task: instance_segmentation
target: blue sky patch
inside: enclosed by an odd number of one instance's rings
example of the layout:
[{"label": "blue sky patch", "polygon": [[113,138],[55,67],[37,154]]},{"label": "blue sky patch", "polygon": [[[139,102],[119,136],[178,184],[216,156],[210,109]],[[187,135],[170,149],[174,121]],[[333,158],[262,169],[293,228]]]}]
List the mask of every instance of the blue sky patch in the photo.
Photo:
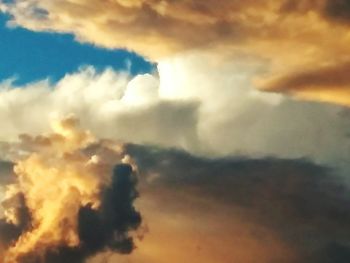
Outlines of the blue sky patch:
[{"label": "blue sky patch", "polygon": [[73,36],[67,34],[45,33],[32,32],[21,28],[6,28],[6,22],[8,18],[4,15],[0,15],[0,81],[14,77],[16,78],[15,84],[20,85],[49,77],[51,81],[55,82],[61,78],[67,73],[75,71],[81,66],[92,65],[98,70],[102,70],[107,67],[111,67],[117,70],[125,70],[129,68],[132,75],[149,72],[154,70],[155,66],[136,54],[123,50],[110,50],[101,48],[88,44],[82,44],[75,41]]}]

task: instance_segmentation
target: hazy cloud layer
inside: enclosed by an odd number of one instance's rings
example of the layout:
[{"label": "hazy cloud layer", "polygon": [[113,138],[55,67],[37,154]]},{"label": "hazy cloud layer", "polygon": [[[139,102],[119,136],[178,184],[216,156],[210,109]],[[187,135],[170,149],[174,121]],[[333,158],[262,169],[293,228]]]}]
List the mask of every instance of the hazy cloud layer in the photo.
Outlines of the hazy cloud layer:
[{"label": "hazy cloud layer", "polygon": [[[58,218],[77,219],[81,246],[50,246],[46,235],[41,236],[42,242],[37,244],[37,249],[27,253],[19,262],[37,262],[39,253],[46,251],[41,258],[45,262],[64,262],[68,260],[79,262],[106,247],[118,252],[128,252],[127,238],[123,246],[119,243],[110,243],[109,235],[114,229],[122,232],[139,224],[139,215],[131,205],[136,195],[135,182],[130,175],[131,167],[135,168],[139,175],[139,197],[135,207],[142,212],[144,223],[137,235],[136,249],[131,256],[119,256],[111,252],[89,259],[88,262],[142,262],[173,263],[191,258],[192,262],[210,263],[216,262],[259,263],[283,262],[292,263],[308,262],[323,263],[346,262],[350,259],[348,246],[350,230],[348,226],[350,215],[348,184],[334,174],[334,170],[314,164],[306,159],[256,158],[237,157],[215,158],[200,158],[183,151],[131,144],[124,145],[120,148],[111,141],[96,141],[60,159],[59,155],[50,161],[51,165],[45,174],[46,181],[55,180],[55,175],[50,173],[54,160],[60,164],[60,171],[64,172],[65,166],[73,168],[86,159],[94,169],[84,168],[99,175],[98,180],[109,180],[106,172],[110,171],[110,165],[120,159],[120,149],[131,165],[123,165],[115,167],[115,178],[106,185],[101,198],[102,205],[97,209],[87,205],[80,207],[78,217],[74,217],[72,204],[78,200],[71,191],[69,199],[64,199],[65,205]],[[11,240],[15,240],[23,233],[35,233],[27,224],[36,213],[31,198],[41,196],[42,191],[36,191],[31,188],[21,188],[25,195],[14,195],[3,204],[6,210],[15,204],[17,223],[12,225],[1,219],[0,224],[2,241],[6,244]],[[17,164],[17,174],[26,165],[33,164],[42,165],[46,163],[35,162],[35,154],[52,156],[52,151],[63,149],[70,151],[85,141],[84,137],[71,137],[77,142],[76,146],[59,143],[59,137],[22,137],[22,148],[28,156]],[[67,182],[78,189],[89,189],[89,184],[78,184],[74,176],[82,183],[88,174],[75,174],[61,175],[61,181],[57,183],[57,187],[63,187]],[[53,227],[48,229],[54,233],[58,230]],[[35,184],[45,185],[38,179]],[[128,217],[127,226],[122,223]],[[72,227],[68,224],[59,227]],[[52,140],[50,144],[45,138]]]},{"label": "hazy cloud layer", "polygon": [[316,99],[320,101],[331,102],[347,106],[350,105],[350,79],[349,74],[350,68],[350,64],[347,60],[347,63],[325,66],[310,70],[295,72],[289,75],[272,80],[265,87],[265,91],[282,92],[304,99]]},{"label": "hazy cloud layer", "polygon": [[4,161],[0,160],[0,185],[2,185],[10,182],[13,172],[13,163],[6,161]]},{"label": "hazy cloud layer", "polygon": [[286,262],[293,263],[308,262],[336,263],[350,261],[349,230],[348,222],[350,218],[349,201],[349,190],[342,180],[333,175],[333,170],[312,163],[304,159],[249,159],[237,157],[218,159],[199,158],[181,151],[132,145],[128,145],[125,150],[136,160],[140,173],[140,190],[142,194],[138,205],[144,213],[148,231],[135,253],[129,257],[110,257],[110,262],[163,262],[174,263],[191,258],[191,262],[219,262],[256,263]]}]

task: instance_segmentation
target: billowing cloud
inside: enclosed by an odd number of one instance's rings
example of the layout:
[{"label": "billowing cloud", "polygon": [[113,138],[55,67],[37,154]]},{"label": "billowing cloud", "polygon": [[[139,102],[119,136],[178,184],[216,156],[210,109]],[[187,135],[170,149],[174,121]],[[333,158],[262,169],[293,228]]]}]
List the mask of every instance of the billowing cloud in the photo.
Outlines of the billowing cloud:
[{"label": "billowing cloud", "polygon": [[192,53],[163,60],[158,65],[160,80],[160,97],[182,100],[195,100],[200,101],[197,129],[200,145],[204,146],[204,152],[225,155],[238,154],[250,156],[276,156],[286,158],[296,158],[309,157],[318,162],[337,167],[346,167],[348,162],[349,146],[348,133],[349,127],[348,110],[342,107],[321,103],[313,103],[289,99],[278,94],[259,92],[254,87],[254,77],[257,72],[263,71],[263,64],[245,57],[233,60],[216,60],[215,56]]},{"label": "billowing cloud", "polygon": [[109,150],[111,163],[100,154],[86,150],[94,144],[105,144],[95,139],[90,132],[78,129],[76,120],[71,117],[53,124],[53,134],[36,137],[22,135],[23,155],[14,161],[15,180],[10,184],[6,185],[5,197],[2,203],[4,214],[0,222],[0,248],[2,262],[6,263],[63,262],[85,262],[86,258],[106,249],[121,253],[130,253],[135,247],[133,239],[129,232],[138,228],[141,222],[140,213],[136,211],[133,202],[138,196],[136,189],[135,167],[128,156],[123,152],[123,145],[109,142],[105,151]]},{"label": "billowing cloud", "polygon": [[[149,74],[136,76],[133,80],[127,73],[118,73],[110,69],[98,73],[91,66],[72,75],[68,75],[53,85],[46,81],[29,84],[24,87],[15,87],[7,82],[3,83],[0,88],[0,118],[5,124],[0,132],[0,140],[4,141],[13,140],[22,133],[37,134],[49,131],[51,121],[72,114],[79,118],[83,126],[89,129],[100,137],[105,137],[141,143],[157,143],[172,146],[179,146],[188,147],[196,141],[196,123],[198,102],[194,101],[179,101],[159,100],[158,91],[159,86],[157,77]],[[9,148],[2,154],[9,154]],[[5,144],[0,148],[6,148]],[[147,93],[148,97],[143,95]]]},{"label": "billowing cloud", "polygon": [[[147,1],[143,0],[133,1],[127,1],[121,0],[101,2],[95,1],[42,1],[15,1],[11,3],[2,2],[1,10],[14,16],[13,24],[21,25],[32,30],[67,32],[72,33],[81,41],[85,41],[111,48],[128,48],[153,58],[159,57],[194,47],[209,46],[225,39],[229,41],[241,39],[242,31],[246,30],[242,22],[245,18],[239,13],[243,13],[246,7],[251,5],[253,1],[242,3],[227,1],[221,1],[219,5],[214,0],[206,1]],[[253,14],[267,5],[261,1],[257,4],[258,10],[252,10]]]},{"label": "billowing cloud", "polygon": [[[248,55],[257,60],[264,60],[265,75],[257,74],[256,78],[263,82],[271,78],[290,77],[290,74],[300,71],[323,70],[323,67],[341,65],[350,61],[347,55],[349,51],[349,26],[347,12],[349,5],[347,0],[332,0],[297,1],[293,0],[277,1],[246,1],[242,2],[221,0],[219,4],[213,0],[203,2],[195,0],[187,1],[144,1],[84,1],[33,0],[27,1],[16,0],[11,2],[3,1],[0,9],[11,16],[10,25],[21,26],[36,31],[54,31],[74,34],[79,41],[88,42],[108,48],[124,48],[135,51],[155,61],[184,52],[199,50],[211,52],[218,57]],[[309,94],[303,98],[338,103],[343,95],[343,86],[336,82],[328,89],[325,96]],[[278,87],[278,91],[284,91],[283,87]],[[302,92],[299,88],[296,93]]]},{"label": "billowing cloud", "polygon": [[[66,76],[54,85],[44,81],[30,84],[24,87],[17,87],[4,83],[1,90],[0,107],[0,118],[4,124],[0,132],[1,141],[15,140],[20,133],[35,134],[50,131],[50,120],[71,114],[79,118],[83,127],[92,131],[97,137],[135,143],[144,143],[185,149],[193,153],[212,156],[238,154],[257,157],[272,156],[287,158],[309,157],[318,162],[342,169],[343,172],[348,170],[347,156],[349,151],[348,136],[349,123],[347,109],[338,106],[292,100],[276,94],[260,92],[254,88],[253,76],[262,69],[261,64],[248,59],[240,61],[222,60],[218,61],[210,54],[189,54],[160,61],[158,65],[159,76],[149,74],[132,77],[125,73],[118,73],[109,69],[98,73],[91,67]],[[17,150],[3,143],[0,147],[1,157],[10,160]]]},{"label": "billowing cloud", "polygon": [[[248,156],[263,156],[270,155],[292,158],[307,156],[326,164],[347,168],[347,144],[348,114],[346,109],[337,106],[295,101],[254,90],[251,76],[261,69],[259,64],[209,60],[206,64],[200,63],[204,57],[190,55],[164,60],[159,63],[159,76],[141,75],[130,81],[130,76],[109,70],[97,74],[92,68],[67,76],[56,84],[41,82],[15,89],[10,85],[3,89],[4,118],[21,116],[12,127],[11,136],[25,132],[36,133],[46,130],[50,119],[66,114],[74,114],[82,119],[82,125],[94,131],[99,137],[187,148],[194,153],[224,155],[238,153]],[[176,262],[185,260],[189,256],[201,262],[231,262],[233,257],[239,262],[280,262],[288,259],[292,262],[317,262],[321,258],[331,263],[338,251],[347,251],[347,239],[333,226],[345,224],[334,215],[328,215],[326,211],[344,212],[344,218],[347,218],[341,185],[323,168],[302,160],[284,160],[276,159],[244,160],[202,159],[180,152],[164,151],[159,148],[149,150],[130,146],[126,151],[136,160],[141,173],[147,176],[140,183],[141,196],[138,205],[145,217],[149,230],[143,242],[137,244],[138,249],[130,258],[136,262],[149,261],[169,263],[169,256]],[[3,144],[8,159],[24,150],[28,152],[45,147],[46,137],[22,135],[20,144]],[[92,144],[83,151],[89,157],[96,154],[109,163],[120,158],[107,148]],[[66,256],[79,257],[91,254],[64,247],[55,248],[60,254],[47,251],[48,258]],[[19,229],[5,224],[10,237],[21,235],[26,226],[21,223]],[[81,216],[92,220],[103,217],[103,212],[91,212],[88,206]],[[42,120],[39,126],[25,124],[26,116]],[[306,235],[309,231],[312,238],[320,240],[318,245],[310,244]],[[146,90],[151,90],[145,100],[139,98],[144,86]],[[107,258],[121,261],[130,259],[107,254]],[[25,111],[15,111],[17,103],[23,103]],[[28,96],[37,89],[41,90],[43,96]],[[316,220],[317,216],[325,218],[325,224]],[[305,209],[298,200],[308,201]],[[300,243],[310,247],[310,251],[301,248]],[[284,230],[288,218],[290,231]],[[334,232],[333,238],[324,231]],[[227,251],[227,244],[235,248]],[[9,95],[14,92],[19,100]],[[188,137],[184,137],[183,131],[188,131]],[[38,108],[30,107],[35,101]],[[282,194],[289,188],[287,196]],[[249,204],[242,204],[242,200],[246,200]]]},{"label": "billowing cloud", "polygon": [[[137,195],[132,166],[123,164],[114,169],[112,163],[131,159],[111,146],[113,140],[180,148],[205,156],[242,155],[246,158],[205,159],[180,151],[127,145],[126,152],[135,159],[142,177],[140,189],[143,195],[137,204],[144,213],[151,232],[131,258],[110,256],[137,262],[187,262],[189,257],[195,262],[289,262],[349,262],[349,192],[344,182],[332,174],[340,171],[345,175],[350,169],[348,164],[349,148],[348,139],[349,109],[334,105],[306,102],[288,98],[274,93],[286,93],[303,99],[349,105],[348,92],[349,46],[348,1],[335,0],[293,1],[195,1],[153,1],[15,0],[0,2],[0,10],[10,15],[9,24],[37,31],[72,33],[78,40],[109,48],[124,48],[135,51],[158,63],[158,74],[131,76],[108,69],[100,73],[91,67],[66,76],[56,83],[44,81],[29,84],[24,87],[15,87],[11,81],[2,82],[0,92],[0,140],[5,141],[0,146],[1,156],[8,161],[16,160],[15,173],[19,179],[15,186],[6,190],[4,219],[0,224],[3,233],[1,251],[10,263],[14,260],[32,263],[41,259],[48,262],[79,262],[105,249],[120,252],[129,252],[135,247],[129,232],[140,225],[140,216],[132,204]],[[58,124],[55,136],[32,136],[49,130],[51,121],[70,114],[80,119],[82,125],[104,140],[96,142],[88,132],[76,132],[71,118],[64,126]],[[22,133],[20,142],[8,143]],[[37,180],[39,174],[51,175]]]},{"label": "billowing cloud", "polygon": [[[349,202],[347,185],[328,168],[314,164],[306,159],[291,159],[269,158],[252,159],[241,157],[211,158],[201,158],[179,150],[129,144],[120,144],[107,140],[94,140],[90,133],[76,129],[76,120],[67,119],[54,127],[56,133],[37,137],[23,136],[20,145],[23,150],[22,157],[16,161],[15,171],[17,179],[9,189],[3,205],[6,218],[0,221],[3,259],[7,262],[71,262],[101,262],[146,262],[173,263],[191,258],[193,262],[231,262],[233,258],[237,263],[304,262],[341,262],[349,260]],[[144,224],[140,231],[130,235],[129,231],[140,225],[140,216],[133,206],[133,202],[137,195],[133,170],[139,174],[138,190],[141,194],[136,204],[143,216]],[[137,248],[131,256],[119,256],[114,252],[129,253],[136,244]],[[131,236],[139,237],[134,245]],[[92,257],[96,252],[109,252]]]}]

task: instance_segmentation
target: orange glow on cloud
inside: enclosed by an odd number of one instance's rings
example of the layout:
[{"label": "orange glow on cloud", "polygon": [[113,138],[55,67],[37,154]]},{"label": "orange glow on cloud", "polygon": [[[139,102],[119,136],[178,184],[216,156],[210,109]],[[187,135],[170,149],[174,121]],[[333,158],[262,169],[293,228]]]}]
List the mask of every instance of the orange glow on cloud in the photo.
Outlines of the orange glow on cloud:
[{"label": "orange glow on cloud", "polygon": [[[288,259],[293,263],[298,257],[296,251],[281,241],[273,231],[262,227],[257,224],[247,222],[241,214],[238,208],[223,206],[194,198],[182,198],[178,196],[174,197],[172,193],[163,191],[159,193],[144,194],[138,206],[143,213],[148,230],[142,241],[138,242],[136,250],[130,256],[115,255],[110,257],[109,262],[134,263],[144,263],[148,262],[167,263],[187,262],[200,263],[211,263],[215,262],[230,263],[234,262],[241,263],[260,263],[279,262]],[[90,261],[93,263],[98,262],[102,255]],[[159,196],[163,197],[164,201],[159,201]]]},{"label": "orange glow on cloud", "polygon": [[[76,218],[80,207],[90,204],[92,208],[98,208],[100,204],[100,192],[103,186],[110,183],[110,176],[113,166],[103,161],[97,156],[88,157],[82,150],[96,141],[88,131],[78,129],[76,120],[72,118],[53,123],[53,133],[47,136],[34,137],[22,136],[23,142],[28,147],[36,147],[36,151],[18,161],[14,169],[17,177],[17,183],[8,187],[5,200],[14,199],[20,192],[24,195],[27,206],[31,215],[31,226],[3,255],[4,263],[18,262],[19,257],[35,251],[44,255],[45,250],[62,245],[73,247],[79,246],[78,223]],[[10,206],[5,212],[5,217],[9,223],[18,224],[13,210]],[[118,150],[114,153],[120,157],[119,161],[129,161],[121,152],[122,146],[111,145],[111,149]]]}]

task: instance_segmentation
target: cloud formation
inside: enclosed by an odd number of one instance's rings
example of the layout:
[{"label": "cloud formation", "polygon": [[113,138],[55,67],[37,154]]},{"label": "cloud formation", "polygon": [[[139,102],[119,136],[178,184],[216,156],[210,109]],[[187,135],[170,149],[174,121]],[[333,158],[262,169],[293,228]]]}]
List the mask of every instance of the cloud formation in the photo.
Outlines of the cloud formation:
[{"label": "cloud formation", "polygon": [[[157,262],[178,262],[190,257],[193,262],[230,262],[234,259],[237,263],[256,262],[320,262],[324,263],[347,262],[350,258],[349,249],[349,189],[340,178],[334,175],[332,170],[325,167],[316,165],[305,159],[251,159],[236,157],[217,159],[200,158],[181,151],[132,145],[127,145],[126,150],[134,159],[141,173],[140,189],[143,195],[140,201],[149,229],[144,242],[139,245],[139,249],[129,258],[130,262],[146,262],[151,259]],[[161,230],[167,233],[169,242],[162,242]],[[182,249],[181,244],[185,244],[186,249]],[[173,253],[173,258],[165,255]],[[166,253],[162,254],[156,248]],[[157,239],[154,235],[161,235]]]},{"label": "cloud formation", "polygon": [[350,78],[348,73],[350,70],[350,62],[345,62],[347,63],[321,67],[313,70],[296,72],[292,74],[268,81],[265,87],[264,87],[266,91],[281,92],[291,94],[302,99],[316,99],[320,101],[331,102],[346,106],[350,105],[350,98],[349,94],[350,88]]},{"label": "cloud formation", "polygon": [[[33,30],[67,32],[75,34],[78,40],[92,43],[110,48],[128,48],[153,58],[159,57],[193,47],[209,46],[216,43],[218,39],[224,39],[228,41],[240,38],[242,24],[238,15],[245,7],[253,2],[242,3],[223,1],[218,5],[214,0],[206,1],[153,1],[138,0],[133,2],[121,0],[101,2],[95,1],[47,1],[15,1],[11,3],[2,2],[1,10],[14,16],[13,23]],[[259,3],[260,7],[266,5]]]},{"label": "cloud formation", "polygon": [[[194,101],[175,101],[159,100],[158,91],[158,77],[149,74],[141,75],[133,78],[126,73],[119,73],[110,69],[98,73],[92,66],[70,75],[66,76],[57,83],[52,85],[47,80],[31,84],[24,87],[15,87],[10,83],[5,82],[0,87],[0,119],[6,124],[0,132],[0,140],[4,141],[15,140],[20,133],[39,134],[49,131],[51,121],[72,114],[79,118],[83,126],[87,128],[100,137],[104,137],[141,143],[158,143],[170,146],[181,146],[186,147],[195,142],[196,130],[196,114],[198,103]],[[174,124],[178,129],[173,129]],[[6,144],[1,147],[6,149]],[[8,149],[4,152],[9,153]]]},{"label": "cloud formation", "polygon": [[[141,219],[132,204],[137,195],[131,166],[124,164],[113,169],[112,160],[122,161],[124,156],[111,148],[111,139],[181,148],[200,155],[216,156],[240,154],[250,158],[205,159],[179,151],[128,145],[126,151],[135,158],[142,175],[141,190],[145,197],[138,203],[150,221],[150,239],[130,259],[137,262],[186,262],[190,258],[201,263],[216,262],[293,262],[348,262],[350,258],[348,187],[321,164],[332,166],[345,174],[349,171],[348,154],[349,110],[343,107],[319,103],[302,102],[272,93],[289,93],[297,98],[348,105],[349,35],[348,0],[283,1],[184,1],[123,1],[14,0],[0,2],[0,10],[10,15],[10,25],[24,27],[31,30],[74,34],[78,40],[109,48],[127,48],[158,62],[158,74],[145,74],[132,78],[126,73],[117,73],[109,69],[99,73],[91,67],[67,76],[56,83],[44,81],[29,84],[25,87],[14,87],[10,80],[0,85],[0,119],[4,126],[0,131],[0,140],[13,140],[22,132],[21,143],[2,143],[0,151],[8,161],[18,156],[15,172],[20,179],[17,188],[7,190],[4,219],[0,225],[4,232],[1,251],[9,261],[36,262],[41,259],[45,262],[82,261],[106,248],[120,252],[130,252],[134,246],[128,230],[138,228]],[[83,127],[108,140],[96,142],[85,132],[75,134],[71,129],[74,122],[69,121],[52,136],[32,136],[49,130],[51,120],[72,113],[80,119]],[[46,192],[45,180],[36,182],[37,174],[53,174],[50,181],[65,207],[48,202],[58,197]],[[82,180],[81,171],[92,180]],[[96,225],[96,232],[90,233],[90,225]],[[316,163],[304,160],[305,155]],[[46,193],[45,199],[36,193]],[[44,211],[54,219],[43,216]],[[101,159],[108,162],[101,167]]]},{"label": "cloud formation", "polygon": [[[14,162],[15,181],[6,185],[5,199],[2,203],[4,212],[3,217],[0,221],[0,245],[2,262],[6,263],[63,262],[84,262],[89,257],[101,251],[108,249],[117,253],[130,253],[135,247],[130,231],[137,229],[141,223],[140,213],[136,211],[133,202],[137,198],[135,170],[123,150],[123,145],[110,142],[103,148],[103,142],[97,140],[87,131],[79,130],[76,119],[68,118],[53,124],[53,134],[34,137],[27,135],[22,136],[22,149],[25,154]],[[104,159],[101,154],[91,152],[92,144],[98,144],[109,153],[110,161]]]},{"label": "cloud formation", "polygon": [[[124,48],[135,51],[155,61],[184,52],[199,50],[215,53],[219,57],[245,54],[265,62],[265,74],[256,76],[260,83],[258,87],[266,87],[266,80],[280,78],[291,78],[295,72],[312,71],[321,75],[325,67],[335,67],[349,63],[349,40],[348,36],[349,22],[348,14],[349,5],[347,0],[332,0],[297,1],[293,0],[277,1],[246,1],[242,2],[223,0],[218,4],[215,0],[205,1],[163,1],[157,0],[147,1],[143,0],[128,2],[121,0],[103,2],[79,0],[80,1],[36,0],[25,1],[17,0],[9,2],[2,1],[1,10],[11,16],[10,25],[20,26],[36,31],[50,31],[74,34],[78,40],[109,48]],[[341,99],[344,86],[336,82],[329,86],[326,81],[324,84],[327,89],[326,95],[318,96],[314,93],[304,96],[305,99],[319,100],[338,103]],[[284,86],[278,86],[276,90],[284,92]],[[295,93],[303,92],[299,88]]]},{"label": "cloud formation", "polygon": [[[0,131],[2,139],[16,138],[18,133],[39,133],[48,129],[49,119],[57,115],[62,116],[73,113],[81,120],[82,125],[100,136],[138,143],[158,144],[184,148],[193,152],[221,154],[274,155],[285,157],[311,157],[324,163],[346,163],[348,124],[346,110],[335,106],[306,103],[286,99],[274,93],[288,93],[299,99],[320,101],[348,105],[348,59],[346,55],[348,51],[347,22],[338,19],[334,10],[347,3],[342,1],[246,1],[242,3],[222,0],[219,5],[211,1],[138,1],[133,3],[122,1],[108,1],[103,3],[91,1],[42,1],[33,1],[2,3],[2,10],[13,16],[11,23],[34,30],[72,32],[81,40],[112,48],[125,47],[136,51],[158,61],[159,77],[155,75],[141,75],[132,80],[129,75],[108,70],[100,74],[95,72],[92,68],[67,76],[53,86],[45,82],[31,84],[24,89],[13,89],[12,85],[3,84],[0,117],[8,124]],[[319,116],[323,116],[324,121],[320,121]],[[305,140],[300,140],[301,133]]]},{"label": "cloud formation", "polygon": [[[328,168],[314,164],[306,159],[291,159],[269,158],[252,159],[243,157],[209,158],[198,157],[179,150],[129,144],[124,145],[114,144],[110,141],[94,141],[81,148],[85,141],[87,133],[78,134],[69,129],[76,124],[68,119],[63,130],[57,127],[62,133],[45,137],[22,137],[22,149],[28,154],[18,162],[15,170],[19,180],[17,185],[22,191],[8,193],[4,206],[7,220],[0,221],[4,258],[10,263],[15,252],[22,251],[16,260],[20,262],[82,262],[102,262],[146,262],[173,263],[191,258],[194,263],[231,262],[233,258],[237,263],[306,262],[324,263],[345,262],[349,260],[349,209],[348,186]],[[107,248],[115,252],[128,253],[134,246],[127,231],[140,225],[140,218],[132,204],[137,194],[135,187],[135,177],[131,175],[133,169],[137,169],[139,176],[139,190],[142,194],[136,205],[143,215],[145,235],[140,232],[140,241],[136,241],[137,249],[129,256],[122,256],[112,253],[93,255]],[[39,169],[31,169],[34,160],[39,168],[48,161],[49,169],[45,169],[46,181],[55,180],[55,187],[50,187],[45,190],[36,186],[44,185],[43,180],[27,180],[32,172],[38,178]],[[44,228],[47,217],[38,217],[38,212],[50,203],[50,227]],[[71,137],[73,144],[62,143],[58,134]],[[64,149],[64,155],[53,158],[52,153]],[[131,156],[119,161],[131,164],[112,165],[123,156]],[[35,244],[30,242],[39,233],[43,234]],[[101,183],[100,187],[88,187],[96,181]],[[55,169],[63,174],[56,180]],[[51,199],[48,190],[53,191],[56,199]],[[41,201],[37,199],[43,192],[46,198]],[[8,248],[10,243],[17,240],[16,246]],[[75,237],[80,242],[78,247],[74,244]],[[61,195],[55,192],[55,188],[60,189]],[[90,196],[89,190],[98,191]],[[39,225],[36,220],[44,220]],[[111,236],[114,231],[120,234]],[[74,167],[80,170],[76,174]],[[68,242],[70,236],[73,243]],[[61,199],[67,193],[67,198]]]},{"label": "cloud formation", "polygon": [[[0,145],[0,155],[8,160],[19,150],[6,146],[6,141],[16,140],[17,136],[24,133],[37,135],[50,130],[50,121],[73,113],[80,120],[82,127],[92,131],[97,137],[142,144],[149,144],[181,148],[200,155],[221,156],[235,154],[258,157],[275,156],[286,158],[295,158],[308,157],[320,163],[336,167],[346,173],[348,169],[348,110],[338,106],[293,100],[274,94],[261,92],[254,89],[253,80],[255,73],[261,70],[261,65],[248,59],[241,61],[217,60],[210,54],[188,54],[163,60],[158,65],[159,76],[147,74],[132,78],[126,73],[119,73],[109,69],[99,72],[90,67],[66,76],[57,83],[51,84],[45,81],[30,84],[24,87],[16,87],[6,83],[2,83],[0,105],[0,118],[4,124],[0,132],[0,139],[5,142]],[[305,140],[300,140],[301,135]]]}]

